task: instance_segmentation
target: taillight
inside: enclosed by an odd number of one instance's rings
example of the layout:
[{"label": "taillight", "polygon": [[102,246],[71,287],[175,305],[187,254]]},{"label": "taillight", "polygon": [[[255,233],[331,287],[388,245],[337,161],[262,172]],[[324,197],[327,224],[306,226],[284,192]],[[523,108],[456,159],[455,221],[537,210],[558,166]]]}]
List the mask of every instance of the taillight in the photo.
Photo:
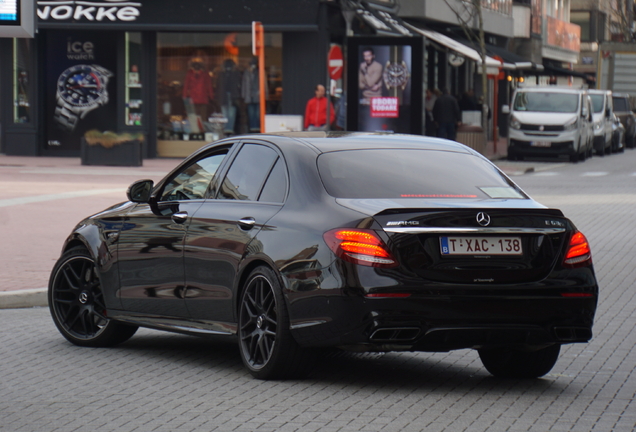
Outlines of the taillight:
[{"label": "taillight", "polygon": [[580,231],[575,231],[570,240],[567,252],[564,259],[564,265],[571,268],[584,266],[591,264],[592,260],[590,247],[586,238]]},{"label": "taillight", "polygon": [[370,230],[338,228],[327,232],[322,236],[326,243],[333,252],[340,258],[346,261],[361,265],[386,268],[395,267],[398,265],[395,259],[393,258],[385,244],[377,235],[374,231]]}]

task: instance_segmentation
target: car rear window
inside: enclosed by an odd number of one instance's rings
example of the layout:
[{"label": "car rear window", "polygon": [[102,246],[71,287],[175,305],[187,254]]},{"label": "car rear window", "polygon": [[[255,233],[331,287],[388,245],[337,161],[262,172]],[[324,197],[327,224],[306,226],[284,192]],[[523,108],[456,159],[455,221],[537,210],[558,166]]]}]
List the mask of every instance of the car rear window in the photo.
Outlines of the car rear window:
[{"label": "car rear window", "polygon": [[369,149],[332,152],[320,155],[318,159],[318,167],[323,184],[330,195],[339,198],[367,199],[390,198],[451,198],[487,199],[491,198],[522,199],[528,198],[518,187],[499,172],[490,162],[471,154],[443,151],[407,149]]}]

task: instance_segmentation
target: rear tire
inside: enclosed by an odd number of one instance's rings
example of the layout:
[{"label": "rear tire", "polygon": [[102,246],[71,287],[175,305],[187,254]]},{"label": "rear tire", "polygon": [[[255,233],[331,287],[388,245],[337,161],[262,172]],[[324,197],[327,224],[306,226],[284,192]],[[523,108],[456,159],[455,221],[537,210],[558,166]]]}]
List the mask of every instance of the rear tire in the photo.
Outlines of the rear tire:
[{"label": "rear tire", "polygon": [[48,296],[49,309],[56,327],[65,338],[75,345],[91,347],[107,347],[117,345],[131,338],[137,330],[138,326],[133,326],[113,321],[107,317],[107,312],[99,274],[94,261],[87,249],[83,247],[75,247],[64,253],[54,267],[49,281]]},{"label": "rear tire", "polygon": [[494,376],[500,378],[515,378],[520,379],[537,378],[549,373],[555,364],[558,358],[560,350],[560,344],[556,344],[544,348],[533,351],[510,348],[486,348],[478,350],[480,358],[485,368]]},{"label": "rear tire", "polygon": [[239,347],[242,360],[245,366],[255,378],[264,380],[273,379],[282,379],[303,378],[310,372],[313,365],[313,356],[309,356],[309,352],[298,345],[291,334],[289,317],[281,286],[274,271],[267,267],[261,266],[252,271],[248,278],[241,297],[239,315]]}]

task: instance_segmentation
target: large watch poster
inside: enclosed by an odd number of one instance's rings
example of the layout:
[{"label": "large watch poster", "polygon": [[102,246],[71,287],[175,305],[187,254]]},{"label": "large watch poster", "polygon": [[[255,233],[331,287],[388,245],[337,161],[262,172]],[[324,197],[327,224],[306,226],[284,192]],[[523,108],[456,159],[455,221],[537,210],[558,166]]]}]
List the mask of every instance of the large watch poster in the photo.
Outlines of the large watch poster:
[{"label": "large watch poster", "polygon": [[45,142],[47,150],[51,150],[61,155],[78,156],[81,145],[81,139],[87,131],[94,129],[103,132],[108,130],[113,131],[117,130],[115,73],[117,62],[112,33],[88,31],[49,31],[44,39],[46,44],[45,88],[46,92],[45,114],[46,120]]},{"label": "large watch poster", "polygon": [[348,54],[348,95],[347,106],[348,130],[357,131],[409,133],[422,134],[422,81],[422,38],[410,37],[406,38],[394,37],[361,37],[349,39]]}]

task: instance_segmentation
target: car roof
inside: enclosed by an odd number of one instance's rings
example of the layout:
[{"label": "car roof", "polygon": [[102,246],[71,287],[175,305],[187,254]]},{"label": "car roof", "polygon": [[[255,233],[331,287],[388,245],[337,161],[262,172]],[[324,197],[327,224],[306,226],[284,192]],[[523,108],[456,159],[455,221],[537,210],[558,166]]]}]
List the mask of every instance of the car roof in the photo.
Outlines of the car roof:
[{"label": "car roof", "polygon": [[290,138],[298,143],[303,143],[312,147],[321,153],[336,151],[368,149],[415,149],[449,151],[468,153],[475,153],[468,147],[454,141],[430,137],[415,135],[387,133],[343,132],[331,132],[320,131],[316,132],[288,132],[257,135],[249,135],[253,138],[257,137],[265,140],[283,137]]},{"label": "car roof", "polygon": [[587,92],[587,90],[585,89],[566,87],[554,86],[534,86],[530,87],[521,87],[517,88],[516,92],[538,92],[547,93],[545,92],[552,93],[564,93],[579,94],[583,92]]},{"label": "car roof", "polygon": [[588,93],[593,94],[612,94],[612,91],[610,90],[595,89],[592,89],[588,90]]}]

